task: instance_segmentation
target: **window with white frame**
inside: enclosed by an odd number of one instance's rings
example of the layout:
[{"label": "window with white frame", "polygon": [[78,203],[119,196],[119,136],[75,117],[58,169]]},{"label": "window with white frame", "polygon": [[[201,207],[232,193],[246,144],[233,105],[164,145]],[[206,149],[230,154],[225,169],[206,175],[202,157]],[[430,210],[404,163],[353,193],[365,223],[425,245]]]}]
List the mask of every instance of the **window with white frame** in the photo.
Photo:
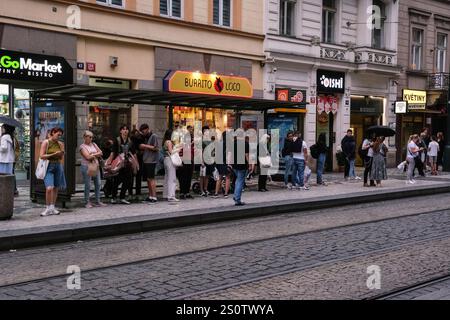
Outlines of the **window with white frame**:
[{"label": "window with white frame", "polygon": [[114,7],[117,7],[124,8],[125,4],[124,5],[125,0],[97,0],[97,3],[106,5]]},{"label": "window with white frame", "polygon": [[182,0],[160,0],[160,14],[163,15],[171,17],[180,18],[182,17]]},{"label": "window with white frame", "polygon": [[441,33],[437,33],[436,54],[436,68],[437,72],[445,72],[446,68],[446,64],[447,44],[447,34]]},{"label": "window with white frame", "polygon": [[280,25],[279,29],[280,31],[280,35],[285,35],[294,36],[294,23],[295,13],[296,1],[294,0],[280,0],[280,17],[279,15]]},{"label": "window with white frame", "polygon": [[[373,29],[372,30],[372,47],[375,48],[380,49],[384,47],[385,43],[384,44],[385,31],[386,11],[386,7],[385,3],[381,0],[373,0],[373,5],[376,9],[373,10],[374,14],[372,24]],[[378,11],[380,13],[380,17],[377,16]]]},{"label": "window with white frame", "polygon": [[336,0],[323,0],[322,3],[323,7],[322,16],[322,41],[327,43],[331,43],[335,41],[335,27],[336,15],[337,7]]},{"label": "window with white frame", "polygon": [[422,65],[423,43],[423,30],[417,28],[413,28],[412,30],[411,41],[411,58],[410,69],[415,70],[420,70],[422,69]]},{"label": "window with white frame", "polygon": [[231,0],[214,0],[213,3],[213,23],[220,26],[231,27]]}]

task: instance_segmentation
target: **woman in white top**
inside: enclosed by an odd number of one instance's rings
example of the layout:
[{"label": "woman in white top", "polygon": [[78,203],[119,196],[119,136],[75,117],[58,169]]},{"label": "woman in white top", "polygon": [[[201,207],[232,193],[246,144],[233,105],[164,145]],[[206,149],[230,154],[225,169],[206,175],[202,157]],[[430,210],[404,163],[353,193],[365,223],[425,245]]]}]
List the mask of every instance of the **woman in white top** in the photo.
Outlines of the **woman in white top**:
[{"label": "woman in white top", "polygon": [[410,137],[407,148],[407,159],[408,165],[407,184],[413,184],[417,182],[413,179],[413,174],[415,166],[415,158],[419,156],[419,152],[423,149],[418,147],[417,144],[419,140],[419,136],[417,134],[410,136]]},{"label": "woman in white top", "polygon": [[15,128],[11,126],[4,124],[2,127],[2,133],[0,143],[0,173],[5,174],[9,174],[9,175],[13,174],[13,166],[15,161],[14,142],[14,132]]},{"label": "woman in white top", "polygon": [[176,197],[176,187],[177,183],[176,174],[176,168],[173,163],[171,159],[171,155],[178,151],[172,140],[173,129],[168,129],[165,133],[163,140],[164,163],[165,173],[164,188],[163,193],[163,197],[167,197],[168,201],[172,203],[180,201]]},{"label": "woman in white top", "polygon": [[[85,204],[86,208],[91,208],[93,207],[89,199],[90,195],[90,182],[93,177],[94,182],[96,201],[98,206],[105,206],[100,199],[100,195],[101,179],[99,167],[99,161],[103,154],[99,147],[93,142],[93,133],[90,131],[85,131],[83,136],[84,142],[80,147],[80,152],[82,156],[81,161],[81,171],[83,178],[85,186],[84,191],[84,196]],[[97,172],[92,175],[88,174],[89,165],[97,165]]]}]

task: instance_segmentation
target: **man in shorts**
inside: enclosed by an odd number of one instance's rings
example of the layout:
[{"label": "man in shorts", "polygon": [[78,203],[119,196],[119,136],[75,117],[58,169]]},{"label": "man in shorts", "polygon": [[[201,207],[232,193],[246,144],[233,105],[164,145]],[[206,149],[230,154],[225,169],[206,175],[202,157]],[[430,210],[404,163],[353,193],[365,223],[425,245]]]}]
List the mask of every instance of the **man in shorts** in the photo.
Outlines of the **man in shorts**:
[{"label": "man in shorts", "polygon": [[155,176],[156,166],[159,160],[159,148],[158,139],[156,135],[151,132],[147,124],[142,124],[139,129],[142,133],[146,142],[140,145],[140,148],[143,152],[144,174],[147,180],[148,187],[149,193],[148,197],[143,202],[152,204],[157,202],[156,191],[156,183]]}]

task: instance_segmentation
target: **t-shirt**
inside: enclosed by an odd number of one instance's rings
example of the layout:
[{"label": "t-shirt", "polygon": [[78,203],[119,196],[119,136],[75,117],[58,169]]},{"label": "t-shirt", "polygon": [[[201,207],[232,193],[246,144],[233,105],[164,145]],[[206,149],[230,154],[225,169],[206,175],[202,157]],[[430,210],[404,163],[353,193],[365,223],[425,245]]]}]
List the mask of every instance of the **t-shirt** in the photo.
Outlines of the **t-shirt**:
[{"label": "t-shirt", "polygon": [[429,143],[429,149],[428,156],[432,156],[434,157],[438,155],[439,148],[439,144],[435,141],[433,141]]},{"label": "t-shirt", "polygon": [[[143,162],[149,164],[158,163],[159,159],[159,151],[154,151],[146,149],[143,152]],[[158,140],[156,135],[155,134],[151,134],[146,143],[148,145],[159,148]]]},{"label": "t-shirt", "polygon": [[407,157],[409,158],[413,158],[417,156],[418,156],[419,152],[412,152],[412,150],[417,149],[417,146],[415,142],[411,141],[408,145]]},{"label": "t-shirt", "polygon": [[[80,151],[83,149],[85,149],[89,155],[94,154],[98,152],[94,144],[89,145],[85,144],[82,144],[80,147]],[[85,166],[87,166],[88,165],[90,161],[86,160],[86,159],[83,155],[81,158],[81,164]]]},{"label": "t-shirt", "polygon": [[[293,154],[293,158],[296,159],[305,160],[304,153],[305,152],[298,152],[300,153],[294,152]],[[302,149],[307,149],[307,145],[305,141],[303,141],[302,145]]]},{"label": "t-shirt", "polygon": [[[245,154],[249,154],[250,147],[248,142],[243,140],[235,140],[234,145],[234,159],[233,168],[237,170],[247,170],[249,164],[245,155]],[[246,152],[242,153],[242,148],[241,144],[245,144],[245,151]],[[239,147],[238,149],[238,145],[239,143]]]}]

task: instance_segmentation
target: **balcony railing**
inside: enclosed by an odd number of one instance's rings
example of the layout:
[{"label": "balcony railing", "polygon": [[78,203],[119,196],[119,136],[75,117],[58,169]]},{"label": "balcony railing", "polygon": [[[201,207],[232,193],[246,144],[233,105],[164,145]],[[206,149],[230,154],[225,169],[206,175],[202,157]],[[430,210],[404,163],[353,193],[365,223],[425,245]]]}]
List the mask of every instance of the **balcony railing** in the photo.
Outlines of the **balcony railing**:
[{"label": "balcony railing", "polygon": [[430,74],[428,75],[427,88],[429,90],[447,90],[449,87],[449,73],[444,73],[440,72],[442,73],[436,73]]},{"label": "balcony railing", "polygon": [[378,64],[388,66],[396,66],[396,55],[381,50],[370,48],[355,48],[355,63],[367,63]]}]

